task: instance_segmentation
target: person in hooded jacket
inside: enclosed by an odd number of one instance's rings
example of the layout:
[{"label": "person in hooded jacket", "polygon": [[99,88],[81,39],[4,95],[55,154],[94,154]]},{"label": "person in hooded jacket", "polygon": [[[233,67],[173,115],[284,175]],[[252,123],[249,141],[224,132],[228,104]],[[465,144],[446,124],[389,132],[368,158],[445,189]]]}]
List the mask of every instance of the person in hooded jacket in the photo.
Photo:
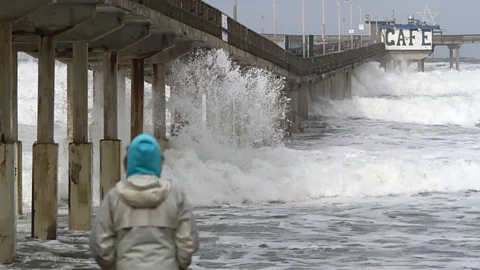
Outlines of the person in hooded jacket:
[{"label": "person in hooded jacket", "polygon": [[182,191],[161,178],[162,158],[160,147],[155,138],[145,134],[141,134],[132,141],[127,151],[126,166],[127,176],[126,180],[118,182],[115,188],[111,189],[101,203],[96,218],[96,222],[90,234],[90,247],[95,260],[102,269],[131,270],[156,270],[160,269],[177,270],[186,270],[191,263],[192,257],[199,247],[198,235],[192,211],[185,195]]}]

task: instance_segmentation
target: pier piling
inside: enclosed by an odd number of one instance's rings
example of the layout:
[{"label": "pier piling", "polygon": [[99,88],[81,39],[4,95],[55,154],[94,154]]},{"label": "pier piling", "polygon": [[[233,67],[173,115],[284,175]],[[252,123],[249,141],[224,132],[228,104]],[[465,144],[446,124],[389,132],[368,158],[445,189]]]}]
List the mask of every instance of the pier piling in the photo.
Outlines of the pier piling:
[{"label": "pier piling", "polygon": [[69,161],[68,165],[69,183],[68,205],[69,209],[68,218],[68,224],[69,230],[88,231],[91,229],[92,217],[92,177],[93,155],[93,145],[88,140],[88,44],[84,41],[76,41],[73,45],[73,55],[72,64],[67,67],[73,68],[73,72],[67,72],[67,76],[74,76],[67,80],[74,83],[68,87],[73,87],[71,94],[73,97],[69,99],[71,111],[72,142],[69,143]]},{"label": "pier piling", "polygon": [[104,78],[104,139],[100,141],[100,198],[103,199],[110,189],[114,187],[121,177],[121,142],[118,138],[118,68],[117,63],[118,59],[116,51],[104,52],[104,62],[103,62]]},{"label": "pier piling", "polygon": [[41,36],[40,40],[38,58],[38,106],[37,129],[37,140],[33,146],[33,163],[32,186],[32,237],[43,240],[52,240],[57,238],[57,217],[58,153],[58,145],[54,140],[54,101],[55,93],[54,89],[55,75],[55,49],[54,36]]},{"label": "pier piling", "polygon": [[13,263],[16,253],[16,235],[15,190],[15,149],[16,145],[13,137],[14,129],[12,125],[12,111],[13,107],[12,100],[13,95],[12,48],[12,23],[0,23],[0,65],[2,69],[0,73],[0,263],[5,264]]},{"label": "pier piling", "polygon": [[136,59],[132,59],[131,94],[131,122],[130,139],[133,140],[137,136],[143,133],[144,111],[144,59]]}]

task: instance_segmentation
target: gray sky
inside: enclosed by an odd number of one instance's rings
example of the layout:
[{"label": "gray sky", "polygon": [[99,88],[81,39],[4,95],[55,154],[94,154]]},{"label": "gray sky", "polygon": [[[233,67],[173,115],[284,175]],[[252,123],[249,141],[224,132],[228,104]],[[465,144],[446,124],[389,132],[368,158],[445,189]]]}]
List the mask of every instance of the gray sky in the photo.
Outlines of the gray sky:
[{"label": "gray sky", "polygon": [[[439,12],[434,21],[443,29],[446,30],[445,34],[480,34],[480,17],[478,13],[480,9],[480,0],[351,0],[353,4],[353,17],[354,29],[358,34],[359,12],[359,4],[362,8],[363,16],[368,13],[372,19],[392,19],[392,9],[395,10],[395,15],[397,22],[406,23],[408,15],[413,14],[417,19],[421,19],[417,12],[423,12],[426,4],[434,12]],[[273,33],[273,0],[237,0],[237,9],[238,21],[250,28],[259,32]],[[302,0],[277,0],[277,33],[302,34]],[[322,15],[321,0],[305,0],[305,25],[307,34],[321,34]],[[325,0],[325,10],[326,34],[338,34],[337,0]],[[233,0],[203,0],[232,17],[233,11]],[[461,56],[468,57],[480,57],[480,44],[476,45],[464,45],[461,50]],[[350,10],[348,5],[341,0],[341,17],[347,20],[346,25],[349,29],[350,21]],[[448,56],[448,50],[444,47],[436,47],[435,56],[444,57]]]}]

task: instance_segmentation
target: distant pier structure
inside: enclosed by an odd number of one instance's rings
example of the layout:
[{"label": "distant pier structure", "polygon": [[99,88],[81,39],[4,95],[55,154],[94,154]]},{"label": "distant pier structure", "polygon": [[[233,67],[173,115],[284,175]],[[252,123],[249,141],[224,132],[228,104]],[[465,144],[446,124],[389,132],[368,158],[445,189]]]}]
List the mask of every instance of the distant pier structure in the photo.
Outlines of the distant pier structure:
[{"label": "distant pier structure", "polygon": [[[393,22],[395,21],[378,24],[377,41],[384,43],[386,52],[383,61],[390,62],[394,68],[396,61],[417,61],[418,65],[418,72],[424,72],[424,61],[433,53],[434,47],[434,31],[440,29],[440,26],[436,25],[428,25],[417,20],[412,15],[408,17],[408,24],[400,24]],[[384,66],[388,66],[385,62]]]}]

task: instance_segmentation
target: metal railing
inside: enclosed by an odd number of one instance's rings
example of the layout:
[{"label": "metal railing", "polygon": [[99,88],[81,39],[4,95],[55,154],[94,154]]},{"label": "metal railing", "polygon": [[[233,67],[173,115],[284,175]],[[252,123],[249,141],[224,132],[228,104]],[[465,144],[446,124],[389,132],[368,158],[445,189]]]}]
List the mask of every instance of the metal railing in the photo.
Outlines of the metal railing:
[{"label": "metal railing", "polygon": [[315,72],[323,72],[340,65],[331,63],[334,62],[339,63],[342,65],[364,58],[367,54],[371,55],[383,52],[384,48],[384,44],[377,44],[372,46],[310,58],[299,58],[279,46],[269,39],[248,28],[228,16],[226,25],[222,25],[222,17],[226,17],[222,12],[208,4],[200,0],[133,0],[139,2],[146,6],[171,18],[192,27],[221,39],[223,31],[228,34],[228,43],[233,46],[238,48],[274,64],[297,75],[305,75]]},{"label": "metal railing", "polygon": [[457,35],[434,35],[433,39],[434,43],[434,45],[439,45],[458,44],[463,44],[480,43],[480,35],[471,34],[471,35],[468,34],[464,35],[461,34]]}]

